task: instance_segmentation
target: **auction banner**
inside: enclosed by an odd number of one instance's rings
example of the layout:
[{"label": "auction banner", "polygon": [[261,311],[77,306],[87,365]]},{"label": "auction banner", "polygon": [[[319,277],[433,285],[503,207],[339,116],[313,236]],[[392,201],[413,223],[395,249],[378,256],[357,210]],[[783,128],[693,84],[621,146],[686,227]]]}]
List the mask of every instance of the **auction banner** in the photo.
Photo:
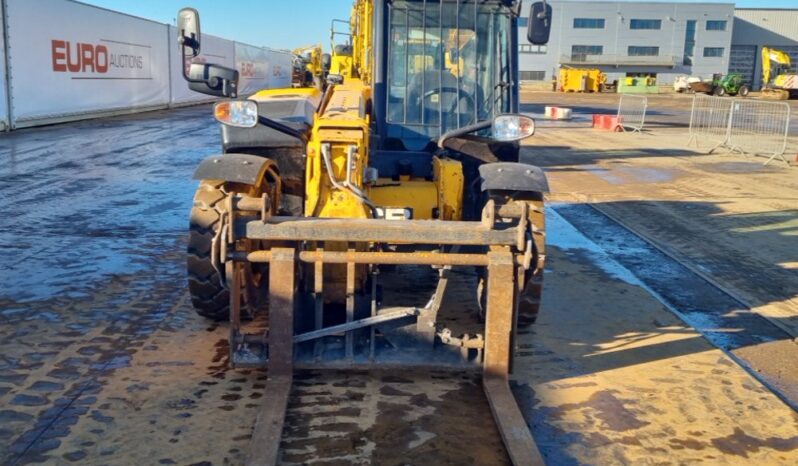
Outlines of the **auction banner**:
[{"label": "auction banner", "polygon": [[269,60],[269,50],[237,42],[235,44],[235,58],[236,68],[239,72],[239,95],[243,97],[253,94],[260,90],[270,88],[272,70]]},{"label": "auction banner", "polygon": [[178,46],[177,29],[170,25],[169,30],[169,46],[172,50],[170,64],[172,78],[171,87],[171,104],[180,104],[212,100],[214,97],[192,91],[188,88],[188,84],[183,78],[181,66],[185,66],[186,73],[191,63],[211,63],[231,68],[236,68],[235,55],[235,43],[231,41],[207,34],[201,34],[201,54],[193,58],[188,58],[181,65],[182,55]]},{"label": "auction banner", "polygon": [[292,76],[293,56],[289,51],[269,50],[268,58],[271,68],[269,88],[290,88],[292,85]]},{"label": "auction banner", "polygon": [[6,0],[8,21],[9,61],[12,72],[12,112],[15,126],[32,124],[37,121],[54,120],[93,113],[169,105],[169,75],[166,25],[71,1],[57,0]]}]

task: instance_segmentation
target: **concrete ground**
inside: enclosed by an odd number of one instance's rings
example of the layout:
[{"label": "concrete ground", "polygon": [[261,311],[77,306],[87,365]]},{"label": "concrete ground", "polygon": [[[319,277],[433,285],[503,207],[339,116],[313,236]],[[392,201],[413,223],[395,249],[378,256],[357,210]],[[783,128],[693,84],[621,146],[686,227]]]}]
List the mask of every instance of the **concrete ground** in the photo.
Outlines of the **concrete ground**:
[{"label": "concrete ground", "polygon": [[[684,102],[665,99],[653,109],[652,131],[641,134],[599,133],[583,126],[587,113],[612,109],[614,95],[582,96],[525,93],[524,110],[535,114],[545,102],[573,103],[582,108],[575,124],[541,124],[537,135],[525,143],[523,159],[546,167],[552,187],[548,226],[549,259],[539,324],[519,336],[513,389],[548,464],[795,464],[798,460],[798,384],[795,372],[796,278],[796,170],[735,156],[709,156],[685,147]],[[0,190],[6,210],[1,218],[0,299],[0,464],[241,464],[263,392],[264,372],[227,369],[226,328],[195,317],[187,299],[184,274],[185,223],[194,187],[190,174],[198,161],[218,148],[218,134],[207,106],[28,130],[0,136]],[[309,373],[298,375],[282,440],[285,464],[500,464],[507,461],[477,379],[467,374]],[[462,271],[452,309],[473,312],[470,271]],[[406,274],[391,279],[399,286],[408,286]]]}]

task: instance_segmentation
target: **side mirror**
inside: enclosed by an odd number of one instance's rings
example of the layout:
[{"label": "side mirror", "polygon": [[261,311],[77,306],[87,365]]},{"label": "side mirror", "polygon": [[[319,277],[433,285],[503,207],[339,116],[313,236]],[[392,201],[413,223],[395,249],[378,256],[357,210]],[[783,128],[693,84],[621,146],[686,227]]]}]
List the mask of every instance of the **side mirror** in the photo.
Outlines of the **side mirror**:
[{"label": "side mirror", "polygon": [[195,63],[190,66],[188,80],[190,89],[197,92],[218,97],[222,97],[233,98],[237,97],[237,89],[239,74],[237,70],[213,64],[203,63]]},{"label": "side mirror", "polygon": [[324,53],[323,52],[321,62],[322,60],[322,67],[324,72],[328,72],[330,70],[331,66],[331,55],[328,53]]},{"label": "side mirror", "polygon": [[183,8],[178,13],[177,22],[178,38],[178,42],[182,48],[182,52],[185,57],[197,57],[200,53],[200,31],[199,12],[193,8]]},{"label": "side mirror", "polygon": [[528,41],[535,45],[545,45],[549,42],[552,20],[552,7],[544,1],[542,2],[536,2],[531,5],[528,21],[528,28],[527,35]]}]

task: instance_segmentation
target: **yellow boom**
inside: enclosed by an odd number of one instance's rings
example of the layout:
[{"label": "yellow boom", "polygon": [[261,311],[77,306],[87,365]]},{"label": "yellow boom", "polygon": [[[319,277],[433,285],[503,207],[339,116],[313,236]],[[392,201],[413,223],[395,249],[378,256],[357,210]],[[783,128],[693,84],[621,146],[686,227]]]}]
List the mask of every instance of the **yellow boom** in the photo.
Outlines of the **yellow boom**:
[{"label": "yellow boom", "polygon": [[[798,92],[798,74],[794,73],[789,73],[791,66],[791,57],[785,52],[767,47],[763,47],[761,52],[762,56],[762,68],[763,72],[762,93],[763,97],[783,100],[787,100],[792,93]],[[772,63],[776,64],[775,70],[772,69]]]}]

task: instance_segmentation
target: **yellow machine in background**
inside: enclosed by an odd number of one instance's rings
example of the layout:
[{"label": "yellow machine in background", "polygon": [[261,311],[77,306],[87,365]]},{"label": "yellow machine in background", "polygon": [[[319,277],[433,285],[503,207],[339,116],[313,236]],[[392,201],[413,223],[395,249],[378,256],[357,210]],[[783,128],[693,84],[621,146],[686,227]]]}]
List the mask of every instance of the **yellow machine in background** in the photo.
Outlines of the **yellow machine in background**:
[{"label": "yellow machine in background", "polygon": [[791,60],[789,55],[782,51],[766,47],[763,47],[761,52],[762,60],[762,96],[766,98],[782,100],[786,100],[798,94],[798,73],[790,73],[791,65]]},{"label": "yellow machine in background", "polygon": [[605,74],[601,71],[597,69],[589,69],[561,68],[559,75],[559,87],[560,92],[599,92],[603,91],[607,79]]},{"label": "yellow machine in background", "polygon": [[296,48],[292,52],[295,61],[294,66],[294,74],[293,83],[295,87],[315,87],[319,89],[323,88],[326,78],[327,70],[324,63],[324,56],[321,44]]}]

